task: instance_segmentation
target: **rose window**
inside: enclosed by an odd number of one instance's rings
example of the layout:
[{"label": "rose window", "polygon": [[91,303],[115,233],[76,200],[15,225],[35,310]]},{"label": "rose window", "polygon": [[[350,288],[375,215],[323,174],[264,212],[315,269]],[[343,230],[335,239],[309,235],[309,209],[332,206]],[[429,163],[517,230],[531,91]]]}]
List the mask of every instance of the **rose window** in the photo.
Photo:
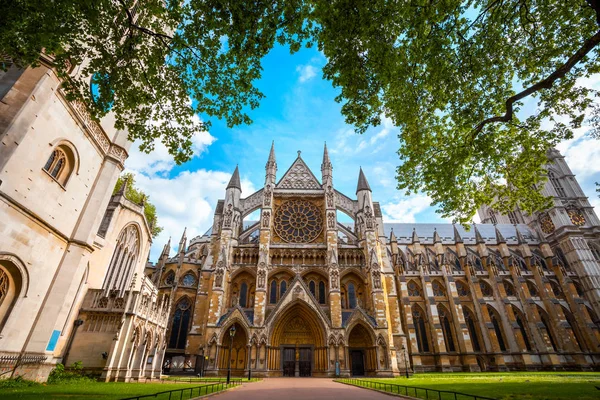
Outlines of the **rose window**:
[{"label": "rose window", "polygon": [[282,204],[276,212],[274,220],[274,228],[277,234],[285,241],[291,243],[308,243],[316,239],[322,230],[323,220],[319,208],[309,202],[300,200],[291,200]]}]

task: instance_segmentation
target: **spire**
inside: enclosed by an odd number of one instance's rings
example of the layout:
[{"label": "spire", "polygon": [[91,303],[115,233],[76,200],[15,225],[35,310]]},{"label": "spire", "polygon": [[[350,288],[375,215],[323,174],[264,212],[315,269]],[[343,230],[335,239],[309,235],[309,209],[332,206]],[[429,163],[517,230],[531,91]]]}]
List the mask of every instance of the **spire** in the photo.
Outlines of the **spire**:
[{"label": "spire", "polygon": [[506,241],[505,239],[499,230],[496,224],[494,224],[495,227],[496,241],[498,244],[502,243],[506,243]]},{"label": "spire", "polygon": [[396,243],[397,241],[397,239],[394,233],[393,228],[391,229],[390,238],[390,243]]},{"label": "spire", "polygon": [[411,242],[412,244],[416,243],[420,243],[418,234],[417,233],[415,228],[413,228],[412,236],[412,240]]},{"label": "spire", "polygon": [[327,147],[325,142],[324,148],[323,159],[321,166],[322,176],[322,181],[324,185],[327,178],[332,176],[332,164],[329,157]]},{"label": "spire", "polygon": [[186,234],[187,228],[188,227],[184,228],[184,231],[180,240],[179,245],[178,251],[181,253],[185,251],[186,244],[187,238]]},{"label": "spire", "polygon": [[270,151],[269,157],[267,163],[267,168],[271,163],[273,164],[277,163],[276,162],[274,145],[274,141],[272,141],[272,145]]},{"label": "spire", "polygon": [[433,242],[436,243],[441,243],[442,241],[438,233],[436,228],[434,226]]},{"label": "spire", "polygon": [[454,238],[455,243],[463,243],[462,237],[460,235],[457,229],[455,224],[453,222]]},{"label": "spire", "polygon": [[236,164],[236,167],[226,189],[235,188],[239,189],[241,192],[241,186],[239,172],[238,166]]},{"label": "spire", "polygon": [[356,193],[360,191],[365,190],[372,191],[366,178],[363,172],[362,168],[360,168],[358,183]]},{"label": "spire", "polygon": [[168,258],[168,257],[170,250],[171,237],[169,237],[168,241],[163,248],[163,250],[160,257],[162,258],[163,256]]},{"label": "spire", "polygon": [[323,159],[322,163],[322,167],[331,167],[331,162],[328,153],[326,142],[325,141],[324,148]]},{"label": "spire", "polygon": [[477,228],[477,226],[474,222],[473,224],[475,232],[475,237],[477,245],[478,244],[485,243],[485,241]]}]

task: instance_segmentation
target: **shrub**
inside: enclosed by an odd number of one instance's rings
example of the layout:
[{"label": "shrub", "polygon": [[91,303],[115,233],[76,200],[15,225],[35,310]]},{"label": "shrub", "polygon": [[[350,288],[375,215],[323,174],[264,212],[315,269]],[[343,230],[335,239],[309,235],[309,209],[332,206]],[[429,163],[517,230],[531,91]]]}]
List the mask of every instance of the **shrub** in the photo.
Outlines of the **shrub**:
[{"label": "shrub", "polygon": [[83,370],[83,366],[81,362],[75,362],[69,370],[66,370],[64,365],[60,363],[53,369],[49,375],[47,383],[51,384],[62,383],[74,383],[91,382],[95,380],[88,376],[84,375]]},{"label": "shrub", "polygon": [[40,383],[24,379],[20,376],[16,376],[18,377],[0,380],[0,389],[25,388],[26,387],[36,386],[40,385]]}]

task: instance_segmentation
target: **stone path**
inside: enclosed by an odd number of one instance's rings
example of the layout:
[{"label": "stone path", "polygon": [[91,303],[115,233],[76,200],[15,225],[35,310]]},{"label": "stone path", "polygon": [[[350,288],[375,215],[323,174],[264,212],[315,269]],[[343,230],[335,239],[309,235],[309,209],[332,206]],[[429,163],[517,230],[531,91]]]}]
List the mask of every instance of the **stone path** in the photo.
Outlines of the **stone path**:
[{"label": "stone path", "polygon": [[306,399],[311,400],[331,399],[344,400],[389,400],[397,397],[374,391],[334,382],[330,379],[324,378],[268,378],[258,382],[245,384],[241,387],[231,389],[221,394],[215,395],[214,400],[248,400],[253,399],[294,400]]}]

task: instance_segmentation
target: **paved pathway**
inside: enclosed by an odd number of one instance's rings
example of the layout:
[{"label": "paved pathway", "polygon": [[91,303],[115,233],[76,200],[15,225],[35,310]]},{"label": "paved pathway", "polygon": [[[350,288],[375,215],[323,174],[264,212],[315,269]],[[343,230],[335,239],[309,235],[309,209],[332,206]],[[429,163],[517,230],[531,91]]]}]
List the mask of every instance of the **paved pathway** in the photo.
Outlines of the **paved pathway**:
[{"label": "paved pathway", "polygon": [[388,400],[396,398],[389,395],[370,390],[334,382],[330,379],[324,378],[267,378],[259,382],[247,383],[240,387],[229,390],[221,394],[215,395],[214,400],[236,400],[240,399],[247,400],[253,399],[294,400],[302,400],[306,399],[311,400],[331,399],[344,400]]}]

